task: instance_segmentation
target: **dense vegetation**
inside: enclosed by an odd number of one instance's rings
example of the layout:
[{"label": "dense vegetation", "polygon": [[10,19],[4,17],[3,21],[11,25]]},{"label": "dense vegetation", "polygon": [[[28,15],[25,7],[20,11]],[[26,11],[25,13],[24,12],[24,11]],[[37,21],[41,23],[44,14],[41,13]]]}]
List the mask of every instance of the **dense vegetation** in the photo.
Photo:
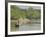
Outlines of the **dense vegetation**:
[{"label": "dense vegetation", "polygon": [[11,8],[11,17],[12,19],[16,19],[17,17],[17,19],[21,18],[25,19],[23,18],[34,19],[40,19],[40,15],[41,17],[40,13],[41,15],[40,9],[33,9],[30,5],[28,9],[23,9],[19,8],[19,6],[12,5]]}]

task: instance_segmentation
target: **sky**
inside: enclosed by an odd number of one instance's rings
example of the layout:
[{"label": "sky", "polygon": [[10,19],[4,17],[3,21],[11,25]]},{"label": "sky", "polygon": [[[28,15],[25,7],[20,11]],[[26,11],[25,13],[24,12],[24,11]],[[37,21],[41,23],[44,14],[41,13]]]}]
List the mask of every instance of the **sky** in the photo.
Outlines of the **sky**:
[{"label": "sky", "polygon": [[[25,6],[21,5],[20,7],[19,5],[19,8],[24,9],[28,9],[29,7],[29,6]],[[41,7],[39,6],[31,6],[33,9],[41,9]]]},{"label": "sky", "polygon": [[19,5],[19,8],[24,9],[28,9],[30,7],[21,5],[20,7]]}]

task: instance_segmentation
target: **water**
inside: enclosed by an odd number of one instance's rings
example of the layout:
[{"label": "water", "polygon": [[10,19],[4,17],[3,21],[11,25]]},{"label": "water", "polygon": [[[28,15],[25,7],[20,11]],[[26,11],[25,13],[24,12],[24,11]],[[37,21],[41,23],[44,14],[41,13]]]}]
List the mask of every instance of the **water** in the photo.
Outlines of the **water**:
[{"label": "water", "polygon": [[41,29],[41,25],[40,21],[34,22],[36,21],[32,21],[32,25],[31,23],[29,24],[23,24],[18,26],[20,27],[15,27],[15,22],[12,22],[11,25],[11,31],[29,31],[36,30],[40,30]]},{"label": "water", "polygon": [[40,24],[27,24],[29,25],[25,24],[27,25],[20,25],[19,27],[19,31],[25,31],[36,30],[40,30]]}]

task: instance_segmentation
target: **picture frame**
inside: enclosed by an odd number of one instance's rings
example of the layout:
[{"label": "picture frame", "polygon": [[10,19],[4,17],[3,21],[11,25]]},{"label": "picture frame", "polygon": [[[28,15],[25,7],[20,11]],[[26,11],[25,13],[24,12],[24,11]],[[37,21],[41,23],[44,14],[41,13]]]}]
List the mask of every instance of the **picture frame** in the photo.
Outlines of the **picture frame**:
[{"label": "picture frame", "polygon": [[[5,36],[20,36],[33,35],[41,35],[45,34],[45,3],[43,2],[33,2],[21,1],[5,1]],[[34,31],[33,32],[31,31],[32,32],[28,31],[23,32],[25,31],[17,32],[12,32],[14,33],[10,32],[9,34],[10,26],[9,28],[10,23],[9,25],[9,20],[8,20],[10,16],[9,13],[10,15],[10,9],[11,7],[9,6],[14,5],[18,5],[18,7],[20,3],[20,5],[24,5],[29,6],[27,5],[31,6],[29,5],[34,6],[32,7],[37,6],[35,7],[40,6],[41,6],[41,20],[42,18],[41,22],[41,26],[42,30],[40,31]],[[32,5],[32,4],[33,4],[34,5]],[[24,6],[24,8],[25,8],[25,7]],[[38,8],[39,8],[40,7],[38,7]]]}]

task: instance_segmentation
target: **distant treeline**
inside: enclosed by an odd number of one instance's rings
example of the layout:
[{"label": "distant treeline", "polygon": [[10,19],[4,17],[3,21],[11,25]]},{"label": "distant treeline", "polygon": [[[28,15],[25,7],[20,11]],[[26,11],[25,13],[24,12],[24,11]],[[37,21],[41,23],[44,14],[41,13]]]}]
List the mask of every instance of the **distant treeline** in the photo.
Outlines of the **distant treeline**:
[{"label": "distant treeline", "polygon": [[25,19],[23,18],[34,19],[40,19],[41,15],[41,10],[39,9],[33,9],[30,5],[28,9],[22,9],[18,7],[20,6],[12,5],[11,6],[11,18],[13,19],[17,19],[21,18]]}]

